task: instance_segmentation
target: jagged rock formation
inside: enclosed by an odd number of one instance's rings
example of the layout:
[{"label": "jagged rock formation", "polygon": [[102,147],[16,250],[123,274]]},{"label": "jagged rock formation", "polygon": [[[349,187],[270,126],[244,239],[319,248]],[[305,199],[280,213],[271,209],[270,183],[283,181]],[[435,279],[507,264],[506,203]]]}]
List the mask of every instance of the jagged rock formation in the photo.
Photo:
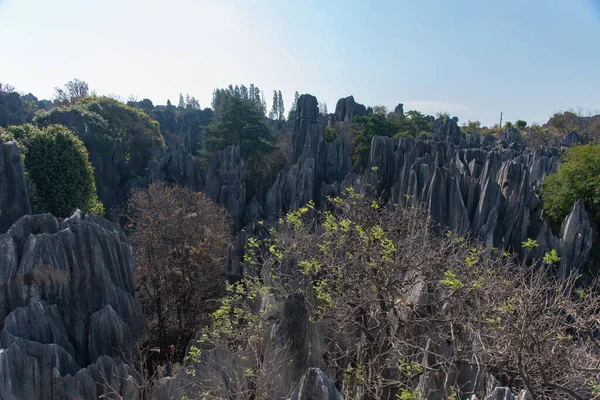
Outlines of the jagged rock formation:
[{"label": "jagged rock formation", "polygon": [[368,114],[367,108],[363,105],[356,102],[353,96],[351,96],[338,100],[336,107],[335,114],[334,112],[335,121],[340,122],[352,122],[355,115],[356,116],[364,116]]},{"label": "jagged rock formation", "polygon": [[309,95],[302,95],[298,101],[297,116],[294,126],[292,141],[292,147],[291,166],[281,171],[266,197],[264,210],[267,218],[274,218],[284,211],[302,206],[312,200],[319,204],[326,190],[326,186],[340,184],[352,170],[349,154],[349,143],[345,137],[339,136],[331,143],[326,143],[324,137],[325,123],[319,119],[318,105],[316,97]]},{"label": "jagged rock formation", "polygon": [[238,146],[230,146],[223,150],[214,154],[211,158],[205,181],[206,183],[204,190],[209,196],[219,203],[225,206],[229,213],[235,229],[240,229],[244,215],[246,203],[246,186],[245,181],[246,175],[244,163]]},{"label": "jagged rock formation", "polygon": [[343,398],[329,378],[318,368],[309,368],[301,380],[297,389],[292,396],[290,400],[343,400]]},{"label": "jagged rock formation", "polygon": [[134,297],[134,271],[131,250],[124,237],[107,221],[99,217],[77,211],[69,219],[59,220],[49,214],[25,216],[14,223],[7,233],[0,235],[0,314],[2,321],[0,363],[0,397],[4,399],[23,399],[94,398],[114,390],[128,398],[135,398],[135,381],[121,381],[134,373],[119,360],[131,358],[135,344],[145,340],[146,327],[141,307]]},{"label": "jagged rock formation", "polygon": [[152,153],[152,157],[148,165],[149,180],[152,182],[157,181],[163,181],[170,182],[185,186],[197,191],[201,191],[204,187],[205,181],[206,168],[202,163],[201,159],[188,153],[182,145],[171,145],[164,149],[160,147],[153,148]]},{"label": "jagged rock formation", "polygon": [[24,215],[32,213],[27,190],[27,185],[23,166],[18,146],[13,142],[3,143],[0,139],[0,233],[4,233],[17,219]]}]

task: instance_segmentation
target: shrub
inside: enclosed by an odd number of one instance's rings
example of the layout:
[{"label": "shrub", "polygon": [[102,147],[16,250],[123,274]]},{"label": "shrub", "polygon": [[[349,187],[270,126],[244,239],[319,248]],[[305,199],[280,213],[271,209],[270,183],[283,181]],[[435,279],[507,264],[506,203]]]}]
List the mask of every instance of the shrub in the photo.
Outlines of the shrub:
[{"label": "shrub", "polygon": [[27,177],[33,212],[38,213],[49,212],[58,217],[67,217],[77,208],[95,213],[102,214],[103,210],[102,204],[97,200],[93,169],[88,159],[88,152],[81,140],[76,137],[69,129],[59,125],[51,125],[41,130],[33,125],[28,124],[20,126],[13,126],[0,131],[3,140],[14,140],[18,143],[23,155],[25,169]]},{"label": "shrub", "polygon": [[600,218],[600,145],[590,145],[575,146],[564,153],[562,162],[559,166],[557,172],[547,177],[542,184],[541,192],[546,213],[555,221],[560,222],[569,214],[575,202],[580,199],[584,200],[587,211],[596,219]]},{"label": "shrub", "polygon": [[[278,306],[272,299],[300,298],[309,316],[309,323],[327,340],[323,358],[328,372],[345,399],[419,398],[418,380],[444,382],[442,397],[451,399],[462,389],[452,380],[458,368],[469,367],[480,371],[479,376],[490,372],[500,379],[507,378],[515,389],[526,388],[537,398],[591,398],[590,380],[596,378],[600,352],[594,347],[598,328],[598,285],[575,291],[575,276],[560,282],[549,278],[543,268],[518,265],[512,257],[496,252],[488,256],[483,244],[451,235],[437,236],[429,229],[426,212],[417,208],[374,207],[372,199],[349,189],[343,198],[331,198],[328,211],[318,212],[311,204],[290,212],[266,235],[248,240],[245,257],[247,273],[243,281],[230,286],[220,308],[213,315],[211,326],[200,340],[202,345],[227,346],[251,372],[252,382],[266,382],[259,375],[277,376],[277,368],[295,363],[295,359],[277,359],[278,366],[266,365],[264,334],[280,334],[273,316]],[[246,393],[244,397],[269,398],[269,388],[262,386],[262,394]]]}]

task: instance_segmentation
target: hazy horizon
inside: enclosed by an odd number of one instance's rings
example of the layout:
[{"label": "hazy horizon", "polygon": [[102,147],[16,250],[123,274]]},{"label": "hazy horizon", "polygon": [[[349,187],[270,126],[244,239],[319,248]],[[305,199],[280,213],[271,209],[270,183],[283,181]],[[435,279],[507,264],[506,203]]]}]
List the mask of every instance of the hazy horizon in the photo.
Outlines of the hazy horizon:
[{"label": "hazy horizon", "polygon": [[337,99],[350,95],[367,106],[384,105],[393,110],[397,103],[430,114],[443,111],[459,117],[460,123],[478,119],[485,125],[494,125],[503,111],[505,121],[525,120],[542,123],[555,111],[579,107],[594,111],[600,109],[600,54],[595,50],[600,32],[600,0],[584,0],[508,1],[494,5],[473,0],[448,3],[442,0],[431,0],[419,2],[383,1],[365,6],[364,2],[344,1],[285,3],[265,0],[255,2],[229,1],[173,0],[167,3],[156,0],[109,0],[102,2],[67,0],[0,0],[0,37],[7,38],[0,43],[0,82],[10,82],[19,92],[32,93],[39,98],[52,98],[54,88],[74,78],[85,80],[99,95],[114,94],[125,100],[131,96],[150,99],[156,104],[165,104],[168,98],[177,105],[179,92],[198,98],[202,107],[209,107],[213,89],[231,84],[254,84],[263,90],[269,108],[273,89],[282,91],[287,111],[292,103],[294,92],[314,94],[333,113]]}]

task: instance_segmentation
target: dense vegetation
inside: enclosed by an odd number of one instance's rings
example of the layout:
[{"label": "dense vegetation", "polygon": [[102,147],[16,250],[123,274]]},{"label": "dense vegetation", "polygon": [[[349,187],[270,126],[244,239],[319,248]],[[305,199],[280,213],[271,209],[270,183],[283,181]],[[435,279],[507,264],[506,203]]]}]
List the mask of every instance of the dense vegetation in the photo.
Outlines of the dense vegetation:
[{"label": "dense vegetation", "polygon": [[145,176],[147,165],[150,159],[153,146],[164,146],[164,142],[159,129],[159,124],[141,110],[124,104],[116,100],[106,97],[86,97],[76,100],[72,105],[56,107],[50,110],[37,113],[34,118],[34,123],[44,126],[55,124],[61,124],[73,130],[86,144],[91,155],[99,157],[102,166],[110,166],[117,147],[121,148],[124,156],[124,168],[122,172],[125,179],[137,176]]},{"label": "dense vegetation", "polygon": [[223,149],[231,145],[239,145],[242,157],[251,164],[258,161],[261,156],[272,151],[274,147],[271,143],[271,132],[264,115],[264,109],[255,92],[253,98],[251,92],[230,87],[229,89],[216,90],[213,97],[213,102],[215,113],[215,117],[212,123],[204,129],[203,140],[209,153]]},{"label": "dense vegetation", "polygon": [[[483,368],[516,388],[527,388],[535,398],[590,398],[596,384],[595,379],[599,353],[593,346],[595,333],[600,327],[596,317],[600,304],[596,287],[575,290],[575,277],[560,282],[550,279],[543,268],[522,266],[509,254],[495,251],[490,256],[481,244],[453,236],[449,231],[444,237],[433,234],[425,213],[417,208],[388,208],[350,189],[343,198],[330,199],[331,210],[320,213],[310,205],[288,213],[264,238],[249,238],[245,256],[248,272],[243,281],[228,286],[227,294],[220,307],[212,316],[212,324],[190,353],[192,361],[209,345],[229,348],[237,357],[228,365],[218,366],[230,374],[231,386],[244,391],[232,395],[258,399],[271,399],[280,371],[294,365],[293,350],[282,348],[280,354],[264,354],[264,332],[273,332],[274,299],[294,299],[305,307],[310,323],[328,340],[324,358],[328,372],[346,399],[418,399],[416,383],[421,375],[430,378],[449,376],[462,368]],[[453,398],[460,390],[449,377],[442,386],[443,398]],[[548,254],[537,265],[546,268],[559,260],[556,254]],[[197,379],[195,389],[202,394],[205,383]],[[243,376],[235,374],[237,362],[244,366]],[[311,335],[310,328],[303,328],[302,340]],[[210,392],[216,399],[221,393]],[[248,379],[249,385],[239,384]]]},{"label": "dense vegetation", "polygon": [[586,210],[597,219],[600,219],[600,145],[583,145],[574,147],[564,153],[562,162],[559,166],[557,172],[547,177],[542,184],[542,194],[545,212],[553,219],[558,222],[562,221],[571,211],[575,202],[580,199],[585,201]]},{"label": "dense vegetation", "polygon": [[83,143],[69,130],[63,126],[53,125],[40,129],[30,124],[18,126],[12,126],[5,129],[0,128],[0,138],[4,141],[13,140],[17,142],[22,152],[27,179],[31,204],[34,213],[42,213],[49,212],[56,216],[67,217],[77,208],[96,213],[103,213],[102,204],[98,202],[94,177],[93,169],[88,159],[88,152]]}]

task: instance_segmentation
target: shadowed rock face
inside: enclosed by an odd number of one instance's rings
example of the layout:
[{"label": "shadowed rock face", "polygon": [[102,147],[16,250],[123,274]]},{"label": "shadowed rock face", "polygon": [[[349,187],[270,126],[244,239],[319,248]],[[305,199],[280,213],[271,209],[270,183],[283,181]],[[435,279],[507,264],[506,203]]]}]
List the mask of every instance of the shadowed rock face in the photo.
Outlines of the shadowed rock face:
[{"label": "shadowed rock face", "polygon": [[134,269],[131,250],[124,237],[107,220],[77,211],[69,218],[61,221],[48,214],[21,217],[5,234],[0,235],[0,313],[2,320],[0,363],[6,367],[0,369],[0,397],[4,399],[21,399],[96,398],[106,392],[100,383],[105,381],[118,391],[129,394],[125,398],[134,398],[131,386],[120,381],[132,372],[118,360],[131,358],[135,345],[146,338],[146,327],[141,307],[134,297]]},{"label": "shadowed rock face", "polygon": [[4,233],[17,219],[24,215],[32,213],[28,196],[27,187],[24,170],[18,146],[13,142],[4,143],[0,141],[0,233]]},{"label": "shadowed rock face", "polygon": [[297,389],[292,396],[291,400],[343,400],[343,398],[329,378],[318,368],[309,368],[302,378]]}]

